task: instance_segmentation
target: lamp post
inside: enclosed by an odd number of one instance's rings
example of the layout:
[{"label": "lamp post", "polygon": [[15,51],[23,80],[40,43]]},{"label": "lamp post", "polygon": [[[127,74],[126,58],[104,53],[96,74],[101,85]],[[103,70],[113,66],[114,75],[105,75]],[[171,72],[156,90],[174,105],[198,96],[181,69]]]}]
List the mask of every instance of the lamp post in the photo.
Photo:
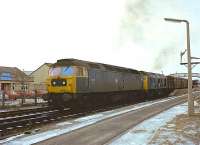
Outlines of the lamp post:
[{"label": "lamp post", "polygon": [[186,23],[187,39],[187,52],[188,68],[188,115],[190,116],[194,114],[194,101],[192,95],[192,74],[191,59],[190,43],[190,38],[189,25],[189,21],[185,20],[178,19],[168,18],[164,18],[165,21],[173,22],[178,23],[182,23],[182,22]]}]

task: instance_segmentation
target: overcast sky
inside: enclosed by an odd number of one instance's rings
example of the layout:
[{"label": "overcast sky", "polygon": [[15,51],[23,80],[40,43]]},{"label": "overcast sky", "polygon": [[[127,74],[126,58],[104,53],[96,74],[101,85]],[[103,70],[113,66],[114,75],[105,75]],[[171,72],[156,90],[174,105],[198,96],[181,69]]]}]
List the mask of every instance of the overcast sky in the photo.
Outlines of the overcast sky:
[{"label": "overcast sky", "polygon": [[[0,0],[0,48],[1,52],[0,61],[0,66],[8,66],[17,67],[24,70],[35,70],[41,65],[46,62],[53,63],[58,59],[65,58],[74,58],[116,65],[127,67],[135,69],[162,73],[162,71],[166,74],[180,72],[186,72],[186,68],[179,65],[180,59],[180,52],[186,48],[185,35],[185,23],[170,23],[163,20],[164,16],[173,18],[186,19],[190,21],[191,35],[191,46],[193,56],[200,57],[200,43],[198,39],[200,34],[199,26],[200,20],[198,13],[200,9],[200,1],[196,0],[189,1],[187,0],[170,0],[166,1],[156,0],[131,0],[42,0]],[[193,70],[199,73],[199,65]]]}]

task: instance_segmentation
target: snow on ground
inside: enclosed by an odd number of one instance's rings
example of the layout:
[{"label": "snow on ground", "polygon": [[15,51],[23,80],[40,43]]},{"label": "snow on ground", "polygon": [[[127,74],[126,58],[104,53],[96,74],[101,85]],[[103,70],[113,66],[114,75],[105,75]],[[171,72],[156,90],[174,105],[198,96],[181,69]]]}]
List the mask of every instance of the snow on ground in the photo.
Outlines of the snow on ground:
[{"label": "snow on ground", "polygon": [[163,144],[170,145],[174,144],[187,145],[199,145],[200,143],[200,115],[197,115],[189,117],[187,114],[180,114],[159,129],[154,135],[151,141],[150,140],[150,144],[158,145]]},{"label": "snow on ground", "polygon": [[187,114],[187,103],[184,104],[180,105],[179,105],[172,108],[164,112],[160,113],[160,114],[142,122],[142,123],[131,129],[123,135],[119,137],[112,141],[109,145],[147,145],[145,144],[152,145],[200,145],[200,114],[196,111],[199,110],[199,106],[196,106],[195,111],[196,115],[189,117]]},{"label": "snow on ground", "polygon": [[186,112],[187,108],[186,104],[181,105],[177,106],[176,106],[168,110],[163,112],[158,115],[151,118],[142,122],[142,123],[131,129],[126,133],[109,144],[111,145],[140,145],[149,144],[149,142],[157,130],[167,122],[178,115],[182,114]]},{"label": "snow on ground", "polygon": [[25,109],[30,108],[37,107],[41,105],[45,105],[43,104],[48,103],[42,99],[37,99],[37,106],[35,103],[35,99],[25,99],[25,103],[22,104],[22,100],[21,99],[17,99],[15,100],[7,100],[5,101],[5,105],[3,108],[2,103],[1,99],[0,101],[0,112],[15,111],[13,110]]},{"label": "snow on ground", "polygon": [[[21,106],[22,105],[22,99],[17,99],[15,100],[6,100],[5,102],[5,106]],[[25,102],[23,104],[34,104],[35,103],[35,99],[25,99]],[[38,98],[37,99],[37,103],[44,103],[47,101],[42,100],[44,99]],[[0,100],[0,107],[2,104],[2,100]]]}]

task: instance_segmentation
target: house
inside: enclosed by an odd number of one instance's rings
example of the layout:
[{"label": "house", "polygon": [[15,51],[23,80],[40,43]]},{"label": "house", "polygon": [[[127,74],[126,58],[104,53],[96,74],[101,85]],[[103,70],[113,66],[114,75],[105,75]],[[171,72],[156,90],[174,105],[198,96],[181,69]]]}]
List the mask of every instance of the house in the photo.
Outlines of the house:
[{"label": "house", "polygon": [[8,67],[0,66],[0,91],[4,93],[4,94],[10,98],[15,98],[16,96],[20,96],[22,92],[24,93],[28,93],[29,91],[29,85],[31,84],[32,80],[32,78],[28,76],[22,71],[16,67]]},{"label": "house", "polygon": [[38,94],[45,94],[47,90],[46,85],[46,81],[48,77],[49,72],[49,68],[50,68],[52,64],[50,63],[45,63],[42,65],[34,71],[29,75],[32,79],[33,77],[33,82],[31,83],[32,89],[33,90],[37,91]]}]

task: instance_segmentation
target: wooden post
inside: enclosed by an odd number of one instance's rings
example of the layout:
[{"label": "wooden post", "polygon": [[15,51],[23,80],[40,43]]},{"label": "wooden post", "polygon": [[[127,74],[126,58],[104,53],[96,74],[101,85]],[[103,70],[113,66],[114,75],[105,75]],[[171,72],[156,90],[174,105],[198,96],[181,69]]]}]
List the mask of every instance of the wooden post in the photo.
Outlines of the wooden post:
[{"label": "wooden post", "polygon": [[35,90],[35,105],[37,105],[37,90]]},{"label": "wooden post", "polygon": [[5,107],[5,92],[3,90],[2,93],[3,91],[2,96],[2,107]]}]

